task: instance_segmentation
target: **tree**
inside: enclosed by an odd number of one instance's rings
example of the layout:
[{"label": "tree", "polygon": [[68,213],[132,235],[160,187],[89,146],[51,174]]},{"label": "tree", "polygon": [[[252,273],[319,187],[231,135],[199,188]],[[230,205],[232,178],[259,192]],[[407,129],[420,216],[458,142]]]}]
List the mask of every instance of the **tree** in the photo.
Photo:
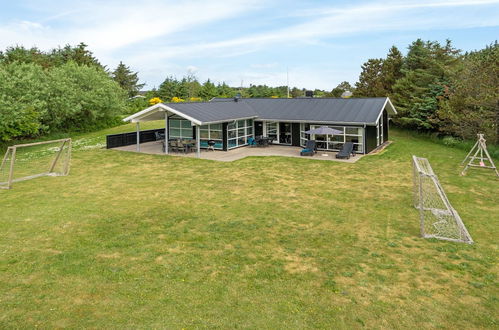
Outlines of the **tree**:
[{"label": "tree", "polygon": [[341,97],[344,92],[348,91],[352,92],[355,90],[354,89],[350,84],[349,82],[345,81],[343,81],[334,88],[331,92],[327,94],[327,96],[334,97]]},{"label": "tree", "polygon": [[46,95],[50,94],[46,80],[46,75],[41,66],[31,63],[12,62],[0,65],[0,141],[7,141],[17,137],[34,136],[38,134],[40,130],[44,128],[40,120],[41,116],[47,111]]},{"label": "tree", "polygon": [[359,77],[359,81],[355,85],[355,89],[354,96],[359,97],[377,97],[386,96],[386,92],[383,86],[382,75],[383,59],[370,59],[362,65],[362,69],[361,73]]},{"label": "tree", "polygon": [[169,76],[161,83],[159,87],[157,92],[157,96],[165,100],[169,100],[178,94],[179,81],[174,77],[173,76]]},{"label": "tree", "polygon": [[441,94],[449,88],[449,73],[459,58],[459,51],[452,47],[450,40],[447,40],[444,46],[435,41],[423,41],[419,38],[409,46],[409,50],[401,70],[403,75],[393,86],[393,97],[394,103],[399,111],[396,122],[403,126],[426,130],[438,130],[437,112],[439,108],[439,102],[436,101],[445,96]]},{"label": "tree", "polygon": [[137,72],[132,72],[129,67],[124,64],[120,61],[120,62],[116,69],[111,74],[112,78],[125,90],[128,95],[128,97],[132,97],[138,94],[139,90],[145,85],[137,83],[139,80]]},{"label": "tree", "polygon": [[489,143],[499,144],[499,45],[497,41],[484,49],[466,54],[462,57],[460,62],[450,74],[452,88],[448,91],[448,97],[440,100],[440,107],[437,114],[440,121],[440,131],[466,139],[475,139],[477,133],[484,133]]},{"label": "tree", "polygon": [[403,55],[396,46],[392,46],[389,51],[387,57],[383,61],[381,72],[381,82],[384,90],[387,94],[387,96],[393,94],[393,87],[397,81],[403,77],[402,68],[404,61]]},{"label": "tree", "polygon": [[199,95],[200,97],[205,100],[209,100],[217,96],[218,95],[218,91],[215,85],[208,79],[202,86]]}]

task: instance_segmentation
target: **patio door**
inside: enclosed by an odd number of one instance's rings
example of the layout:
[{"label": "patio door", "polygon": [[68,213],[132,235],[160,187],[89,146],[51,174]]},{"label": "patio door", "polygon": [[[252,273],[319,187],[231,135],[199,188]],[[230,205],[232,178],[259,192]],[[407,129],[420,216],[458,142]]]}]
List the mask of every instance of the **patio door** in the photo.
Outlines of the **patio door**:
[{"label": "patio door", "polygon": [[278,141],[280,144],[291,145],[292,139],[292,127],[291,123],[286,123],[280,122],[279,125],[279,141]]},{"label": "patio door", "polygon": [[278,122],[267,122],[266,125],[266,136],[274,139],[274,142],[276,143],[280,142],[278,141],[279,133],[279,127]]}]

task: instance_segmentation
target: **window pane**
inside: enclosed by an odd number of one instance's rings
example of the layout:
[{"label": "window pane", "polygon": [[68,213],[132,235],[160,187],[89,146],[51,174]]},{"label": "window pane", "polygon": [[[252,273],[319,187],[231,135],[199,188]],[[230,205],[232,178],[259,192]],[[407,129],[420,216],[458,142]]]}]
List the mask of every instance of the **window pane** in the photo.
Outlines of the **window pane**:
[{"label": "window pane", "polygon": [[220,131],[210,131],[211,139],[222,139],[222,132]]},{"label": "window pane", "polygon": [[210,130],[222,130],[222,124],[211,124],[210,126]]},{"label": "window pane", "polygon": [[346,142],[350,142],[357,143],[361,142],[361,141],[360,137],[352,136],[346,136],[345,139]]},{"label": "window pane", "polygon": [[346,129],[345,133],[348,134],[361,135],[361,128],[353,127],[346,127]]},{"label": "window pane", "polygon": [[245,134],[245,129],[243,128],[239,129],[238,129],[237,133],[239,137],[242,136],[246,135]]},{"label": "window pane", "polygon": [[232,139],[228,140],[228,148],[236,147],[238,145],[236,144],[237,140],[235,139]]},{"label": "window pane", "polygon": [[209,125],[204,125],[200,126],[201,131],[202,130],[205,130],[209,129]]},{"label": "window pane", "polygon": [[238,145],[242,145],[246,144],[246,137],[241,137],[243,138],[239,138],[238,141]]},{"label": "window pane", "polygon": [[208,131],[206,130],[201,130],[200,133],[200,138],[203,139],[208,139],[209,137]]},{"label": "window pane", "polygon": [[179,128],[180,126],[180,122],[181,121],[177,120],[170,119],[170,127],[175,128]]},{"label": "window pane", "polygon": [[232,130],[233,131],[228,131],[228,137],[229,139],[234,138],[236,138],[236,131]]},{"label": "window pane", "polygon": [[193,138],[193,136],[192,129],[188,130],[182,130],[182,138]]},{"label": "window pane", "polygon": [[228,130],[236,129],[235,128],[235,123],[232,122],[228,124]]},{"label": "window pane", "polygon": [[253,126],[253,119],[249,119],[248,121],[247,119],[247,126]]},{"label": "window pane", "polygon": [[191,122],[186,120],[182,120],[181,123],[181,127],[184,128],[190,128],[192,127]]},{"label": "window pane", "polygon": [[245,127],[245,120],[238,120],[237,122],[238,128]]},{"label": "window pane", "polygon": [[171,137],[178,137],[182,136],[180,134],[180,129],[176,128],[171,128],[169,133]]},{"label": "window pane", "polygon": [[247,130],[247,135],[253,135],[253,127],[248,127]]},{"label": "window pane", "polygon": [[330,139],[331,141],[338,142],[344,142],[344,136],[342,135],[334,135],[332,139]]}]

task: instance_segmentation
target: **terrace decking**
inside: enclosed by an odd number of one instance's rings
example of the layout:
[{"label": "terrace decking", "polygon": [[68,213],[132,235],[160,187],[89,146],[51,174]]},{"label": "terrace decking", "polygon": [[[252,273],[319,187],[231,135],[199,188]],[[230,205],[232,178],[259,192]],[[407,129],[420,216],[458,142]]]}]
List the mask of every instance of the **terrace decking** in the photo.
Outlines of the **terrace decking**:
[{"label": "terrace decking", "polygon": [[[336,152],[328,152],[318,151],[315,156],[300,156],[300,151],[302,148],[298,147],[278,145],[272,145],[268,147],[242,147],[226,151],[208,151],[204,149],[201,150],[201,159],[230,162],[251,156],[272,156],[295,157],[305,159],[324,160],[353,163],[365,155],[358,154],[348,159],[335,159]],[[153,141],[153,142],[140,143],[140,153],[151,154],[160,154],[164,155],[161,142]],[[196,152],[185,154],[181,152],[168,152],[170,153],[167,155],[196,158]],[[136,152],[136,144],[121,147],[113,148],[111,150],[116,150]]]}]

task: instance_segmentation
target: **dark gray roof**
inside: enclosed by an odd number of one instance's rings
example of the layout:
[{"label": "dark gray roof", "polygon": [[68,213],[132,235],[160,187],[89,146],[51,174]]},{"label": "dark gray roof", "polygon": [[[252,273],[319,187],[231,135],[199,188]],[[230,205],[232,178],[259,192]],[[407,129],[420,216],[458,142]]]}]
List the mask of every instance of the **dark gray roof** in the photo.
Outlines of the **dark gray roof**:
[{"label": "dark gray roof", "polygon": [[234,102],[233,100],[230,102],[201,102],[179,103],[164,103],[164,105],[175,110],[204,123],[215,122],[220,122],[244,118],[253,118],[258,116],[254,109],[245,102]]},{"label": "dark gray roof", "polygon": [[203,124],[228,121],[246,118],[255,118],[266,120],[297,122],[359,124],[374,125],[385,107],[393,115],[396,111],[387,97],[383,98],[300,98],[288,99],[256,98],[238,99],[236,103],[235,99],[214,99],[209,102],[165,103],[150,107],[124,119],[126,121],[139,121],[160,119],[165,116],[160,112],[166,110],[184,117],[198,124]]},{"label": "dark gray roof", "polygon": [[348,99],[338,98],[300,98],[298,99],[245,99],[238,102],[244,102],[251,106],[258,113],[258,117],[262,119],[294,121],[319,122],[358,123],[375,123],[385,104],[387,98],[352,98]]}]

